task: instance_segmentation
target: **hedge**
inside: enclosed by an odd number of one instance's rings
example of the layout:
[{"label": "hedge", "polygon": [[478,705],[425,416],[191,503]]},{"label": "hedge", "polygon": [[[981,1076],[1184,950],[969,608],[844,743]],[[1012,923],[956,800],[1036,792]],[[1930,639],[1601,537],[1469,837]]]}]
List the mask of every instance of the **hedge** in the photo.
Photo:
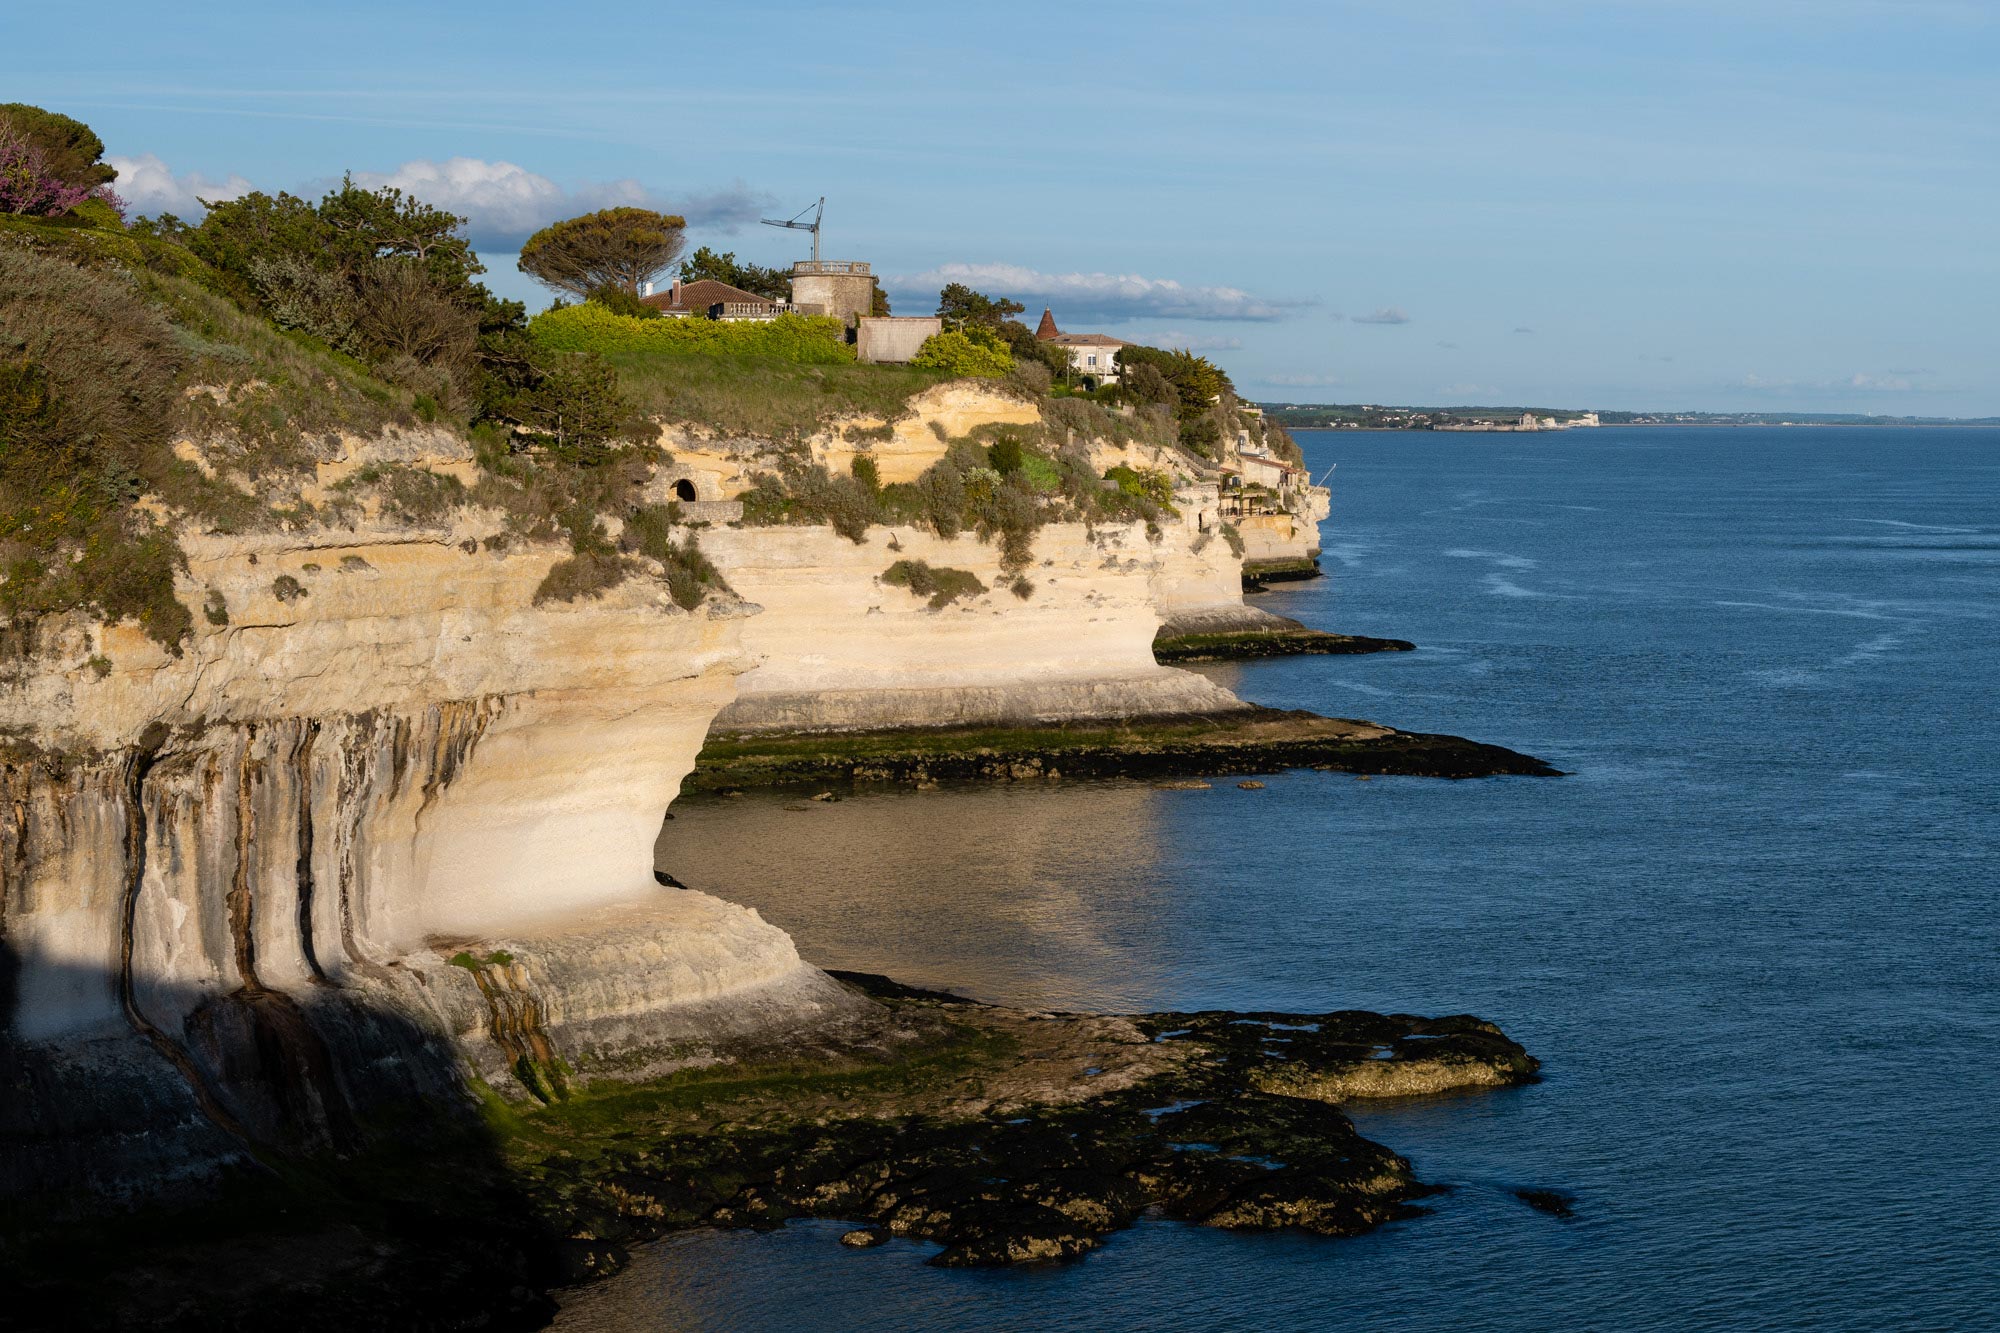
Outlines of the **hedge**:
[{"label": "hedge", "polygon": [[553,351],[606,353],[651,352],[675,355],[760,357],[803,364],[837,364],[856,360],[842,321],[822,316],[781,315],[769,321],[720,321],[694,317],[647,319],[618,315],[593,301],[551,310],[531,320],[529,331],[538,344]]}]

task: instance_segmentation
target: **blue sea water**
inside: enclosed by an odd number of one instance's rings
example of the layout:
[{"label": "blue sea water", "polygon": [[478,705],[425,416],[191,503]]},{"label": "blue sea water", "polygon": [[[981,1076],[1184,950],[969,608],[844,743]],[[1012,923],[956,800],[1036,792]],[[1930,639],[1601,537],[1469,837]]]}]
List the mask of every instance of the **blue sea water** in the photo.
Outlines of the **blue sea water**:
[{"label": "blue sea water", "polygon": [[[1288,773],[1261,790],[1166,791],[1124,782],[887,793],[797,812],[767,798],[677,804],[660,861],[689,883],[759,907],[816,960],[1016,1003],[1109,1011],[1208,1006],[1470,1012],[1496,1020],[1544,1061],[1546,1081],[1520,1090],[1359,1108],[1362,1131],[1412,1157],[1422,1179],[1451,1185],[1424,1216],[1345,1241],[1145,1223],[1076,1263],[1034,1271],[941,1272],[916,1242],[849,1252],[835,1223],[800,1223],[773,1234],[691,1233],[645,1249],[625,1275],[572,1297],[558,1326],[576,1330],[1153,1330],[1942,1329],[2000,1327],[2000,431],[1649,428],[1524,435],[1304,434],[1314,470],[1338,463],[1323,578],[1258,599],[1318,627],[1415,639],[1415,654],[1293,659],[1210,669],[1247,698],[1502,743],[1549,758],[1571,777],[1460,782]],[[1575,1194],[1573,1220],[1533,1212],[1511,1194],[1531,1185]]]}]

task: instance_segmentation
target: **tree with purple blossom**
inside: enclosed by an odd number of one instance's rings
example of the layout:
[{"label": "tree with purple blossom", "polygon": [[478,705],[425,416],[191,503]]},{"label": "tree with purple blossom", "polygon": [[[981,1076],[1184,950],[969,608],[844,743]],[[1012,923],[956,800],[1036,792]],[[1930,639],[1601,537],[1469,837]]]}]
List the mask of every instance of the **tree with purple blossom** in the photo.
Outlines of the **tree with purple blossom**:
[{"label": "tree with purple blossom", "polygon": [[55,176],[41,147],[4,120],[0,120],[0,214],[39,217],[63,216],[92,195],[93,186],[74,185]]}]

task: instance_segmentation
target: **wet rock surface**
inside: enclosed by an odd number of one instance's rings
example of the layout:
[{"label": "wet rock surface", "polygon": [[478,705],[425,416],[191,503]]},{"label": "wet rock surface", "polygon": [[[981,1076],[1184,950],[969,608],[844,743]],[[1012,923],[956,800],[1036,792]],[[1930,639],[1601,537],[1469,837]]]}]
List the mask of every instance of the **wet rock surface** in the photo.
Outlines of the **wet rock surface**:
[{"label": "wet rock surface", "polygon": [[246,1184],[226,1209],[53,1236],[9,1252],[19,1312],[62,1301],[66,1327],[538,1327],[553,1311],[547,1292],[617,1272],[633,1245],[693,1226],[770,1229],[798,1217],[848,1222],[840,1243],[865,1248],[894,1235],[935,1243],[937,1266],[994,1266],[1063,1260],[1089,1250],[1148,1211],[1200,1225],[1350,1236],[1413,1213],[1434,1188],[1417,1179],[1407,1159],[1359,1134],[1339,1104],[1352,1098],[1488,1088],[1534,1081],[1536,1062],[1491,1024],[1472,1017],[1214,1012],[1107,1016],[1025,1012],[851,972],[838,979],[875,1017],[793,1048],[766,1043],[645,1083],[578,1078],[547,1104],[487,1096],[481,1134],[332,1161]]},{"label": "wet rock surface", "polygon": [[1405,732],[1365,721],[1324,717],[1310,712],[1252,707],[1219,714],[1038,727],[913,729],[900,731],[756,734],[712,732],[683,793],[751,788],[884,783],[921,785],[941,781],[1020,781],[1070,778],[1212,776],[1310,768],[1372,774],[1466,778],[1510,775],[1557,776],[1560,770],[1533,756],[1455,736]]},{"label": "wet rock surface", "polygon": [[523,1149],[523,1170],[541,1180],[567,1230],[626,1245],[692,1225],[767,1228],[807,1215],[865,1224],[841,1239],[856,1246],[883,1234],[935,1241],[937,1266],[992,1266],[1057,1260],[1083,1253],[1148,1210],[1201,1225],[1350,1236],[1411,1213],[1431,1190],[1393,1150],[1362,1137],[1337,1103],[1356,1097],[1425,1094],[1533,1082],[1537,1063],[1491,1024],[1467,1016],[1436,1019],[1351,1012],[1320,1014],[1163,1013],[1128,1018],[1022,1014],[850,975],[890,1005],[919,1048],[891,1064],[800,1082],[743,1085],[716,1102],[651,1108],[609,1140],[588,1134],[570,1144],[560,1110]]},{"label": "wet rock surface", "polygon": [[1249,659],[1303,655],[1342,655],[1415,650],[1415,643],[1405,640],[1333,633],[1303,627],[1170,635],[1164,632],[1154,640],[1154,657],[1162,664]]}]

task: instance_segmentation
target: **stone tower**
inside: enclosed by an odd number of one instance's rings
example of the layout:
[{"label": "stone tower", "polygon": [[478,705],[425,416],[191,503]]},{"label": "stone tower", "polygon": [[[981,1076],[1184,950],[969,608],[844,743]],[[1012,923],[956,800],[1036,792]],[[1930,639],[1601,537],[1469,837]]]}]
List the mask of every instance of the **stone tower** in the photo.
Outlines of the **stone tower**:
[{"label": "stone tower", "polygon": [[791,278],[791,296],[794,307],[801,314],[829,315],[840,319],[851,327],[858,317],[870,314],[873,309],[876,281],[867,262],[807,260],[794,262]]}]

